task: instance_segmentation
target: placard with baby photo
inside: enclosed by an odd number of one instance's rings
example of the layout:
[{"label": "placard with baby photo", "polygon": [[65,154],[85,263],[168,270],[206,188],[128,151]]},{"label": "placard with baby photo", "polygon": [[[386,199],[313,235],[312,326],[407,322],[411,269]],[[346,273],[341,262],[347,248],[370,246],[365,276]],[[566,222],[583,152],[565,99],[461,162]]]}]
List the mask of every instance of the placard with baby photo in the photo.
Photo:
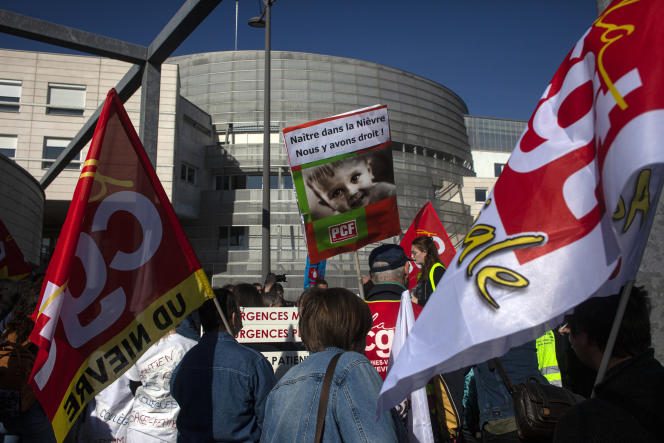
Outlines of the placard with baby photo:
[{"label": "placard with baby photo", "polygon": [[377,105],[336,116],[284,129],[283,134],[289,157],[298,203],[304,224],[310,261],[315,263],[343,252],[354,251],[366,245],[401,233],[396,198],[396,187],[394,177],[388,114],[386,105]]}]

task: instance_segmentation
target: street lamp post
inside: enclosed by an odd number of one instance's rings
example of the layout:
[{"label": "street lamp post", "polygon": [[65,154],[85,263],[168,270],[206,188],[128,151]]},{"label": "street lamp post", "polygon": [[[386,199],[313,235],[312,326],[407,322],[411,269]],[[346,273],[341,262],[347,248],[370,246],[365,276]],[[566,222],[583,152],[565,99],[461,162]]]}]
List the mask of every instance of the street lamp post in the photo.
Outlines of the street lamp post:
[{"label": "street lamp post", "polygon": [[270,9],[275,0],[263,0],[265,6],[260,16],[249,19],[248,24],[253,27],[265,28],[264,101],[264,131],[263,154],[262,195],[262,273],[265,278],[271,269],[270,248],[270,91],[271,63],[270,49],[271,41],[270,36],[271,14]]}]

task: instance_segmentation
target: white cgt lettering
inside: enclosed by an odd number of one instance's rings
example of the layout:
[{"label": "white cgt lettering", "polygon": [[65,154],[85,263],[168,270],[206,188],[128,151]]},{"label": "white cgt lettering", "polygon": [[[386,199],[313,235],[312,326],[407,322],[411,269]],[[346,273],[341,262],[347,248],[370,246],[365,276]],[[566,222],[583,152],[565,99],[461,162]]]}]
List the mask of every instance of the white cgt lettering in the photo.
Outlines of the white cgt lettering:
[{"label": "white cgt lettering", "polygon": [[[102,254],[94,240],[86,233],[80,233],[75,256],[80,259],[84,269],[86,285],[79,297],[73,297],[68,286],[64,292],[64,303],[61,315],[67,339],[74,348],[82,346],[114,323],[123,313],[126,303],[126,296],[121,286],[107,294],[100,302],[101,311],[94,319],[84,326],[80,322],[78,315],[96,301],[106,285],[107,269]],[[102,201],[93,218],[92,232],[105,231],[111,215],[119,211],[124,211],[133,215],[141,225],[143,242],[138,249],[130,253],[117,251],[110,264],[110,268],[125,271],[137,269],[149,261],[160,245],[162,236],[161,219],[157,210],[150,200],[141,194],[130,191],[123,191],[111,195]]]}]

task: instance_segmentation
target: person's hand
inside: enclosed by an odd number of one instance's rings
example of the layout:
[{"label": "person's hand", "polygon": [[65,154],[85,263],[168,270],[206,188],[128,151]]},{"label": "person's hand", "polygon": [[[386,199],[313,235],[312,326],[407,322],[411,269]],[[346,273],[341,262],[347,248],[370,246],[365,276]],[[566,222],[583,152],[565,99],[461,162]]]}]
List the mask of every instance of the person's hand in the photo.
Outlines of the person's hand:
[{"label": "person's hand", "polygon": [[415,304],[419,304],[418,303],[417,299],[412,292],[410,294],[411,302]]},{"label": "person's hand", "polygon": [[371,279],[370,275],[365,275],[367,276],[362,277],[362,283],[363,285],[370,281]]}]

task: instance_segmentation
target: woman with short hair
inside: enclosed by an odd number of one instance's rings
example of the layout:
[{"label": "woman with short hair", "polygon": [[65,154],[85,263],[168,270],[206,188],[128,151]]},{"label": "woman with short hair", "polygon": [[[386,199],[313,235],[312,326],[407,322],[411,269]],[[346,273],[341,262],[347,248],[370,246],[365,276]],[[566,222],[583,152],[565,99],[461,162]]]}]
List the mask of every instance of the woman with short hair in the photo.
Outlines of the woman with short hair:
[{"label": "woman with short hair", "polygon": [[307,359],[290,369],[281,379],[268,396],[266,407],[262,442],[313,441],[316,430],[319,402],[323,381],[327,368],[334,356],[341,354],[334,369],[325,414],[325,423],[322,441],[372,441],[389,442],[398,441],[398,435],[404,430],[388,411],[376,418],[376,400],[382,384],[382,379],[364,354],[366,335],[372,327],[371,313],[367,305],[353,293],[343,288],[320,289],[314,287],[301,297],[299,303],[300,310],[299,331],[305,345],[311,354]]}]

